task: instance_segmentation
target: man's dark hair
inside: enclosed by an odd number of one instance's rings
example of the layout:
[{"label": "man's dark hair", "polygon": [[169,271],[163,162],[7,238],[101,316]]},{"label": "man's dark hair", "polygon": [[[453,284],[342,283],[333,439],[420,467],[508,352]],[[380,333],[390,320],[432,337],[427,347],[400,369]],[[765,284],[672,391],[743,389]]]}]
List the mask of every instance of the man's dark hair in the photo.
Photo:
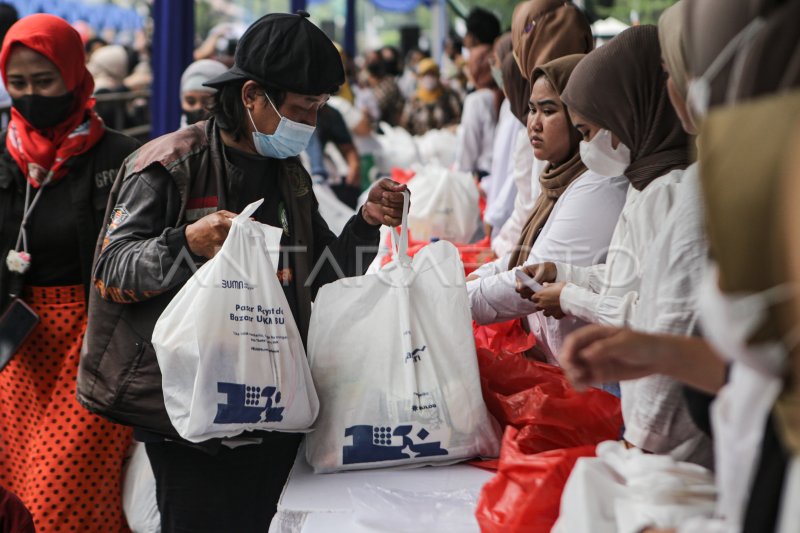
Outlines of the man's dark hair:
[{"label": "man's dark hair", "polygon": [[372,59],[367,62],[366,67],[367,71],[374,77],[378,79],[384,78],[387,74],[387,67],[386,63],[381,57]]},{"label": "man's dark hair", "polygon": [[400,63],[400,54],[397,48],[390,46],[384,46],[380,51],[382,57],[385,63],[387,75],[398,76],[403,72]]},{"label": "man's dark hair", "polygon": [[19,18],[18,13],[14,5],[4,2],[0,2],[0,46],[6,34],[10,28]]},{"label": "man's dark hair", "polygon": [[479,43],[484,44],[492,45],[501,34],[500,20],[493,13],[480,7],[477,7],[471,10],[466,20],[467,32],[473,35]]},{"label": "man's dark hair", "polygon": [[[232,135],[236,142],[248,135],[247,125],[250,121],[241,99],[241,90],[247,80],[239,80],[225,85],[214,95],[214,99],[210,109],[211,114],[215,118],[220,129]],[[266,92],[276,107],[280,107],[285,100],[286,92],[274,89],[266,89]],[[270,105],[265,100],[265,105]]]}]

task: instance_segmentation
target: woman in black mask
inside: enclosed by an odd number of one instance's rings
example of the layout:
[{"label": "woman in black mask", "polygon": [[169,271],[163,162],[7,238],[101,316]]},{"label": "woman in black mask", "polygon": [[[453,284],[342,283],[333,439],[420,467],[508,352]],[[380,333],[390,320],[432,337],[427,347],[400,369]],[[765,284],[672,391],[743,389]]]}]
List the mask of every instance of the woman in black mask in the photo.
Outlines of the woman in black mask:
[{"label": "woman in black mask", "polygon": [[10,125],[0,138],[0,328],[0,485],[17,494],[31,511],[37,531],[69,530],[118,531],[125,527],[120,498],[122,462],[130,440],[130,430],[88,413],[76,401],[76,374],[86,323],[86,304],[95,245],[105,218],[106,201],[115,177],[125,157],[137,147],[137,141],[107,129],[92,107],[93,79],[85,67],[84,50],[79,34],[63,19],[39,13],[20,20],[7,32],[0,55],[0,68],[12,102]]},{"label": "woman in black mask", "polygon": [[208,59],[201,59],[190,64],[183,73],[181,77],[181,106],[182,110],[181,127],[194,124],[210,117],[209,107],[213,102],[213,95],[218,91],[214,88],[205,86],[205,83],[227,72],[227,67],[219,61]]}]

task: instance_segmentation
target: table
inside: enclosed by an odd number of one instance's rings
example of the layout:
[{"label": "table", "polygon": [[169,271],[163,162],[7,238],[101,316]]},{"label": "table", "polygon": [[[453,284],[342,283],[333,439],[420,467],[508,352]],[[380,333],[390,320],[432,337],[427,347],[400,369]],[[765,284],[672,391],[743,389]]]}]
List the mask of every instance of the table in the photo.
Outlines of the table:
[{"label": "table", "polygon": [[[452,493],[466,489],[476,493],[492,477],[493,473],[465,464],[405,469],[391,469],[369,470],[315,475],[305,459],[304,447],[301,447],[278,504],[278,511],[269,529],[269,533],[351,533],[355,531],[379,531],[355,527],[354,519],[355,513],[349,490],[367,485],[389,489],[412,491]],[[380,528],[384,533],[391,533],[392,529]],[[474,532],[478,531],[476,521]],[[431,502],[431,512],[435,504]]]}]

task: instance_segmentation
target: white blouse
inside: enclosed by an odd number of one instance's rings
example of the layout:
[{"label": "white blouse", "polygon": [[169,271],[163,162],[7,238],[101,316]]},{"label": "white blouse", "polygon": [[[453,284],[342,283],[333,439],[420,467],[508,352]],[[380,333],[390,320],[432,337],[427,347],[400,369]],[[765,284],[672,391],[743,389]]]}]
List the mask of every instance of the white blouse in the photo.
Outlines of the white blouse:
[{"label": "white blouse", "polygon": [[458,141],[456,149],[456,168],[461,171],[470,173],[487,172],[491,171],[493,153],[495,130],[498,118],[495,92],[490,89],[480,89],[468,95],[464,101],[460,125],[458,129]]},{"label": "white blouse", "polygon": [[620,327],[631,326],[635,310],[640,302],[639,298],[643,261],[647,256],[658,233],[664,226],[670,210],[675,204],[675,199],[685,170],[674,170],[658,178],[641,191],[629,187],[626,201],[613,235],[605,263],[581,266],[573,262],[557,262],[557,281],[568,282],[561,292],[560,305],[565,314],[595,323]]},{"label": "white blouse", "polygon": [[517,191],[512,174],[515,152],[515,141],[520,132],[524,131],[524,127],[511,111],[510,104],[506,98],[501,106],[499,117],[495,133],[492,164],[490,174],[482,180],[481,185],[486,193],[486,209],[484,215],[484,221],[493,227],[493,237],[497,236],[506,220],[511,216]]},{"label": "white blouse", "polygon": [[[638,300],[633,313],[631,325],[633,329],[644,332],[689,336],[695,331],[697,322],[696,303],[697,290],[707,263],[708,248],[705,233],[703,203],[696,163],[686,169],[678,187],[674,205],[653,243],[649,255],[642,261],[642,277]],[[696,427],[685,404],[682,384],[666,376],[654,375],[645,378],[621,382],[622,409],[625,426],[625,439],[638,447],[655,453],[671,455],[675,460],[692,462],[712,468],[713,460],[711,440]]]},{"label": "white blouse", "polygon": [[515,142],[512,178],[516,186],[517,192],[512,213],[501,229],[499,234],[491,242],[492,249],[497,257],[502,257],[509,254],[518,241],[524,226],[538,196],[538,180],[539,176],[546,166],[546,162],[535,159],[531,145],[527,135],[527,131],[523,128],[517,135]]},{"label": "white blouse", "polygon": [[[525,263],[532,264],[547,261],[568,261],[581,266],[588,266],[604,260],[611,236],[624,203],[628,181],[623,177],[609,179],[587,170],[582,176],[572,182],[556,203]],[[556,363],[565,336],[585,323],[577,319],[568,317],[559,321],[536,312],[534,303],[521,297],[516,293],[514,272],[508,270],[509,255],[483,266],[474,273],[481,279],[470,281],[467,286],[471,302],[473,318],[480,323],[490,323],[528,316],[528,321],[550,362]]]}]

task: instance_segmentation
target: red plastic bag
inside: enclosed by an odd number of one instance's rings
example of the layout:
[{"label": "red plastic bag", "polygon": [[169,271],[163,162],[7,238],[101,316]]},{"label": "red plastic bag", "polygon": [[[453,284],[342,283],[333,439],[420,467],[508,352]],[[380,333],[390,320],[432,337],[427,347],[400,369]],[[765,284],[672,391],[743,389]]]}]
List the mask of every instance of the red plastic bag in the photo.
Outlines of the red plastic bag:
[{"label": "red plastic bag", "polygon": [[405,184],[409,182],[415,175],[415,171],[408,169],[403,169],[396,167],[392,167],[390,173],[391,179],[396,182],[401,184]]},{"label": "red plastic bag", "polygon": [[[492,253],[489,236],[477,242],[469,244],[464,244],[454,243],[459,252],[467,276],[479,267],[493,258]],[[423,248],[429,244],[429,241],[420,241],[414,240],[409,231],[409,241],[408,254],[412,257]],[[392,260],[393,255],[390,250],[390,253],[383,257],[380,266],[384,266]],[[391,251],[391,234],[387,238],[387,246]]]},{"label": "red plastic bag", "polygon": [[558,517],[562,492],[577,459],[581,457],[591,457],[595,455],[595,446],[584,446],[532,454],[526,453],[524,444],[525,439],[514,427],[508,427],[504,435],[500,455],[498,473],[483,486],[476,510],[476,518],[483,533],[549,533]]},{"label": "red plastic bag", "polygon": [[559,367],[525,358],[522,353],[534,344],[533,335],[525,332],[517,320],[488,326],[474,326],[474,331],[484,400],[489,410],[503,426],[512,426],[520,431],[517,439],[522,450],[529,454],[551,450],[597,444],[602,441],[619,439],[622,425],[621,409],[619,399],[602,390],[593,389],[580,393],[573,389]]}]

